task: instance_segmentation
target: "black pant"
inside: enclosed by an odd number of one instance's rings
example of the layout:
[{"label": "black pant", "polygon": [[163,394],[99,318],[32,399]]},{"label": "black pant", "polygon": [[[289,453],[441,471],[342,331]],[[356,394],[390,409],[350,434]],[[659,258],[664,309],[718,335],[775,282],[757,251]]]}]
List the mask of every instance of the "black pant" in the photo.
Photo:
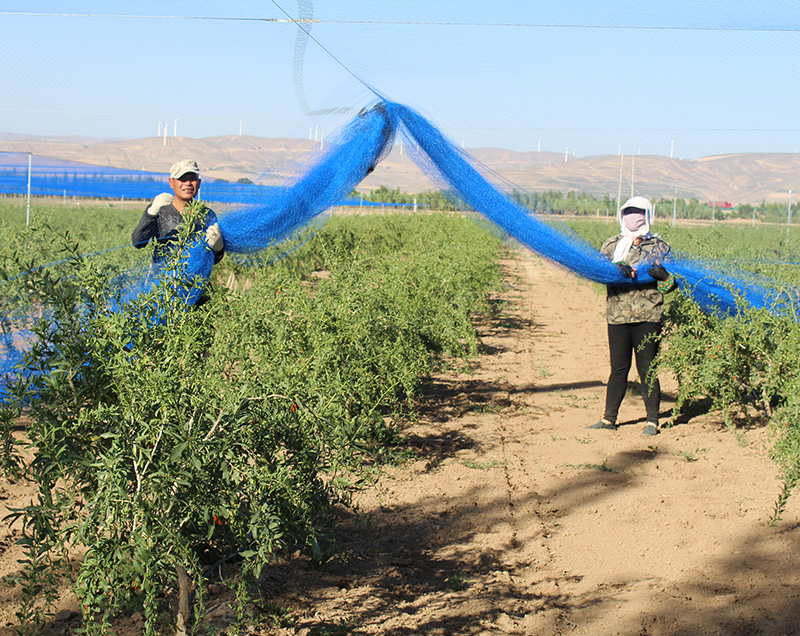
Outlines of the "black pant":
[{"label": "black pant", "polygon": [[660,385],[657,378],[650,386],[647,381],[647,373],[658,351],[661,322],[640,322],[622,324],[608,325],[608,333],[611,373],[608,381],[604,419],[615,424],[620,406],[627,390],[627,381],[632,355],[635,355],[637,369],[642,386],[648,422],[658,422],[660,403]]}]

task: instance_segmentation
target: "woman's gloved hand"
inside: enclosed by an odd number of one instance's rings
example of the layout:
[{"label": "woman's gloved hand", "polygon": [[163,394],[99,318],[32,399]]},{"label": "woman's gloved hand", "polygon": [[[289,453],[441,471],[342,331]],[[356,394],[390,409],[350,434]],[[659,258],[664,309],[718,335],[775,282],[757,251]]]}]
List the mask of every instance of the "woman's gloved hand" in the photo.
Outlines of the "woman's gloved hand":
[{"label": "woman's gloved hand", "polygon": [[659,263],[655,263],[648,268],[648,273],[654,280],[659,281],[667,281],[669,277],[669,272]]},{"label": "woman's gloved hand", "polygon": [[624,262],[613,263],[617,268],[622,276],[629,279],[634,279],[636,275],[636,272],[631,266]]}]

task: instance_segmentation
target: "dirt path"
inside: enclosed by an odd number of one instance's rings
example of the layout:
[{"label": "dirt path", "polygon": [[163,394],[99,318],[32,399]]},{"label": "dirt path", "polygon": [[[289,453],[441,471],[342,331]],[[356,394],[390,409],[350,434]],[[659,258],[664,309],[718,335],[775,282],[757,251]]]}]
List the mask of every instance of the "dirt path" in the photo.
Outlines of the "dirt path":
[{"label": "dirt path", "polygon": [[[608,368],[602,289],[568,275],[526,252],[506,264],[510,285],[503,298],[511,304],[504,316],[482,334],[486,347],[474,374],[436,378],[422,421],[409,431],[418,460],[389,472],[358,497],[362,517],[346,519],[342,537],[348,560],[321,570],[291,566],[274,583],[275,603],[289,610],[285,626],[271,629],[274,634],[476,634],[769,635],[800,634],[800,494],[794,498],[777,528],[767,524],[779,486],[776,470],[764,453],[764,430],[745,431],[739,441],[711,413],[666,430],[654,438],[641,435],[643,406],[638,395],[625,398],[618,431],[588,431],[585,427],[600,417]],[[670,380],[664,378],[664,411],[672,405]]]},{"label": "dirt path", "polygon": [[[607,364],[603,290],[567,274],[524,252],[506,263],[509,286],[502,296],[509,304],[501,319],[483,328],[484,351],[473,373],[437,377],[430,388],[420,422],[408,431],[416,459],[384,473],[374,486],[358,494],[360,515],[342,512],[340,539],[345,557],[319,570],[300,555],[269,569],[263,588],[270,601],[263,606],[276,617],[259,625],[256,633],[281,635],[404,634],[649,635],[786,635],[800,632],[800,493],[796,494],[777,528],[767,524],[780,484],[764,449],[764,430],[745,431],[739,438],[726,431],[715,414],[707,414],[648,438],[641,435],[643,406],[638,395],[625,398],[618,431],[590,431],[585,428],[601,415]],[[224,629],[231,614],[217,586],[211,590],[212,621]],[[66,598],[61,620],[49,626],[50,633],[69,633],[78,623]],[[120,625],[122,634],[134,634],[141,625],[135,615]],[[0,632],[10,633],[11,613],[0,608]],[[7,569],[11,552],[7,535],[0,543]],[[664,378],[664,411],[671,406],[669,378]],[[5,591],[0,602],[13,600],[13,592]]]}]

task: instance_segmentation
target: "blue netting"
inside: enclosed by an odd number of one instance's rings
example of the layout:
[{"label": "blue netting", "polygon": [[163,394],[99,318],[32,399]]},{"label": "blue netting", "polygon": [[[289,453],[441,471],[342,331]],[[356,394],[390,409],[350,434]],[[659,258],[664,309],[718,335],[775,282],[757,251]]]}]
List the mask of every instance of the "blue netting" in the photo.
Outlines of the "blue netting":
[{"label": "blue netting", "polygon": [[[403,126],[412,140],[424,154],[417,159],[424,169],[446,188],[533,251],[583,277],[600,283],[625,286],[635,284],[621,275],[615,266],[595,248],[581,239],[537,217],[498,189],[483,176],[469,155],[457,147],[423,117],[411,109],[400,104],[390,103],[386,107]],[[692,260],[684,259],[677,261],[673,259],[668,268],[677,275],[682,289],[707,311],[727,315],[734,315],[738,312],[737,297],[742,298],[751,306],[795,315],[795,303],[789,296],[777,292],[772,285],[757,283],[752,276],[723,274]],[[647,273],[650,263],[642,263],[637,267],[636,284],[652,282],[652,277]]]},{"label": "blue netting", "polygon": [[[220,217],[219,222],[227,254],[253,254],[290,235],[329,208],[340,203],[376,165],[387,151],[396,132],[404,134],[415,149],[413,155],[418,164],[447,191],[538,254],[583,277],[596,282],[623,286],[635,284],[622,276],[614,265],[595,248],[575,234],[532,213],[491,183],[475,161],[451,142],[425,118],[406,106],[382,100],[374,107],[363,112],[345,127],[322,154],[295,183],[283,188],[270,188],[255,195],[253,190],[239,192],[239,201],[257,195],[257,201]],[[679,284],[704,310],[722,315],[736,315],[740,299],[754,307],[796,316],[796,294],[780,290],[769,281],[739,273],[723,273],[697,261],[682,257],[673,259],[667,267],[679,277]],[[152,271],[135,283],[127,285],[120,295],[123,304],[157,285],[173,285],[184,277],[198,282],[184,297],[187,306],[193,305],[200,296],[213,267],[213,254],[202,239],[198,239],[190,248],[178,271]],[[21,354],[18,347],[7,335],[0,343],[0,373],[8,373],[18,366]],[[650,263],[643,263],[637,269],[636,284],[653,282],[647,271]]]},{"label": "blue netting", "polygon": [[187,307],[195,305],[201,296],[212,271],[214,260],[214,255],[201,234],[194,236],[185,249],[185,255],[172,267],[169,261],[153,262],[145,274],[120,286],[119,301],[115,299],[110,301],[111,308],[115,311],[141,295],[160,287],[167,291],[172,290],[178,298],[182,299]]},{"label": "blue netting", "polygon": [[[385,101],[358,117],[345,128],[329,150],[293,185],[265,205],[247,206],[219,220],[227,251],[243,253],[255,252],[284,237],[333,205],[354,188],[379,161],[398,128],[419,151],[413,154],[418,164],[444,188],[535,252],[585,278],[601,283],[623,286],[653,282],[647,271],[650,263],[639,264],[635,283],[621,275],[617,268],[595,248],[573,234],[536,216],[490,182],[467,153],[458,148],[427,120],[413,110],[401,104]],[[678,275],[681,287],[705,309],[724,315],[734,315],[738,310],[737,299],[741,298],[751,306],[794,314],[794,304],[788,296],[778,294],[771,286],[758,283],[754,278],[720,273],[696,261],[684,259],[669,263],[670,270]],[[201,271],[190,268],[190,273],[204,275]],[[205,261],[203,271],[210,271]],[[198,254],[197,263],[204,262]],[[211,253],[206,251],[206,262]]]},{"label": "blue netting", "polygon": [[0,406],[9,399],[5,377],[18,374],[23,367],[25,351],[34,338],[33,333],[27,330],[12,330],[7,321],[3,320],[0,326]]},{"label": "blue netting", "polygon": [[[165,173],[130,170],[66,161],[34,154],[29,176],[27,153],[0,152],[0,194],[27,195],[30,175],[30,196],[65,196],[86,198],[131,199],[150,200],[165,190],[165,182],[169,175]],[[202,192],[204,200],[231,204],[256,203],[263,206],[267,200],[283,196],[286,189],[280,186],[230,182],[212,177],[203,177]],[[350,197],[347,191],[334,205],[347,205],[374,206],[381,204]]]},{"label": "blue netting", "polygon": [[[219,226],[224,239],[225,251],[231,254],[251,254],[265,249],[274,243],[281,241],[329,208],[337,204],[356,187],[389,149],[394,130],[384,108],[377,107],[361,113],[337,135],[329,145],[328,150],[290,187],[273,190],[263,203],[246,205],[219,218]],[[188,251],[188,257],[177,266],[185,269],[185,275],[195,280],[208,280],[213,264],[213,253],[203,241],[197,241]],[[174,272],[152,272],[124,290],[121,297],[123,302],[151,289],[164,277],[174,276]],[[187,304],[193,305],[202,293],[202,289],[187,296]]]},{"label": "blue netting", "polygon": [[219,222],[224,239],[226,251],[245,253],[260,251],[275,241],[281,240],[325,210],[335,205],[354,189],[377,163],[388,149],[393,136],[393,127],[383,108],[374,108],[363,113],[344,128],[317,163],[291,187],[284,189],[278,197],[264,205],[249,206],[221,218]]}]

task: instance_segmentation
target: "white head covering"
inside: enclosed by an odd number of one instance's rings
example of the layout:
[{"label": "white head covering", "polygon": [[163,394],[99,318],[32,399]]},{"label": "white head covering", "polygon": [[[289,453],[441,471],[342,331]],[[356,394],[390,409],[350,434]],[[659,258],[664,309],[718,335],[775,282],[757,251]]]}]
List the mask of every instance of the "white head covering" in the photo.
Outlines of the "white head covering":
[{"label": "white head covering", "polygon": [[[635,196],[626,201],[619,209],[617,215],[621,230],[621,238],[616,245],[612,260],[613,263],[621,262],[625,260],[633,244],[633,240],[638,237],[644,238],[650,234],[650,230],[653,219],[653,208],[651,203],[647,198],[639,196]],[[634,232],[627,228],[623,220],[624,212],[627,208],[636,208],[644,210],[645,216],[645,221],[644,225]]]}]

